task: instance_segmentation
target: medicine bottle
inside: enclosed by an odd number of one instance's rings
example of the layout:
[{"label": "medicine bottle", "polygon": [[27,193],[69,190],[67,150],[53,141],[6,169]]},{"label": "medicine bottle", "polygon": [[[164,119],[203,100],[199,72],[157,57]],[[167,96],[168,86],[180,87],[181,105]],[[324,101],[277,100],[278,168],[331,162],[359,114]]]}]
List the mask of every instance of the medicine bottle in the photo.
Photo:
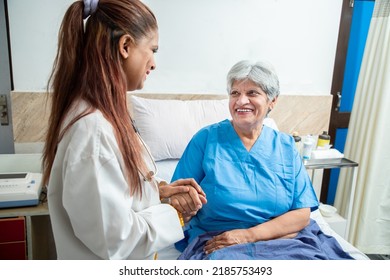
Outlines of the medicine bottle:
[{"label": "medicine bottle", "polygon": [[318,148],[325,148],[329,147],[330,143],[330,135],[328,135],[327,131],[323,131],[323,133],[322,134],[318,136],[317,147]]},{"label": "medicine bottle", "polygon": [[296,148],[299,154],[301,154],[301,149],[302,145],[301,138],[298,133],[299,132],[294,131],[292,134],[292,135],[294,139]]},{"label": "medicine bottle", "polygon": [[315,143],[314,139],[312,135],[308,135],[306,136],[305,136],[303,144],[302,157],[303,160],[310,160],[312,151],[314,149]]}]

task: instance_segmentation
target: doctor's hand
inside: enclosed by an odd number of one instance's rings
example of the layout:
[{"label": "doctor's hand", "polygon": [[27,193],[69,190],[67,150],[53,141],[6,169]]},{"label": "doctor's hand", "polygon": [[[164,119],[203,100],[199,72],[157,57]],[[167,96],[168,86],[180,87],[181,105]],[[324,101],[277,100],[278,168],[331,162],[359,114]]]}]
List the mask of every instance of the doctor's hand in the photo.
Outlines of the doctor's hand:
[{"label": "doctor's hand", "polygon": [[182,213],[185,222],[188,222],[192,217],[196,215],[198,211],[202,208],[203,204],[207,203],[206,197],[196,192],[195,188],[190,188],[188,193],[179,193],[172,196],[171,197],[171,205],[177,210]]},{"label": "doctor's hand", "polygon": [[203,204],[207,203],[206,196],[202,188],[198,185],[194,179],[190,178],[191,179],[180,179],[170,184],[164,183],[160,183],[159,186],[160,196],[161,200],[172,205],[176,209],[183,214],[185,221],[188,221],[190,217],[196,214],[199,209],[201,209]]}]

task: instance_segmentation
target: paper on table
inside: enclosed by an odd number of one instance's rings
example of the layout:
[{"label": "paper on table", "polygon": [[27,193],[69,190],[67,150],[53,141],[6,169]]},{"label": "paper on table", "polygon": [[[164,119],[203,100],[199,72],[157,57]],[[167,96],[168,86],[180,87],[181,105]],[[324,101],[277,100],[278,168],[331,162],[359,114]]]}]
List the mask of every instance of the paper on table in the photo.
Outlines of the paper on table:
[{"label": "paper on table", "polygon": [[340,158],[344,158],[344,154],[340,152],[336,149],[332,148],[333,149],[323,150],[316,150],[312,151],[311,158],[314,159],[331,159]]}]

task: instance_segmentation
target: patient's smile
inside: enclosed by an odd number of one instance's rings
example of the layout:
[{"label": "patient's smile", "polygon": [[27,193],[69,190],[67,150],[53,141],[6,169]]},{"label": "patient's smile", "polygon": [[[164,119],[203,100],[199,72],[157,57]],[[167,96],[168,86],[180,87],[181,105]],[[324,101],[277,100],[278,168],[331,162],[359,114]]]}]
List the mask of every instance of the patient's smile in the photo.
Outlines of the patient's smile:
[{"label": "patient's smile", "polygon": [[241,112],[253,112],[253,109],[248,109],[245,108],[241,109],[236,109],[236,111],[240,113]]}]

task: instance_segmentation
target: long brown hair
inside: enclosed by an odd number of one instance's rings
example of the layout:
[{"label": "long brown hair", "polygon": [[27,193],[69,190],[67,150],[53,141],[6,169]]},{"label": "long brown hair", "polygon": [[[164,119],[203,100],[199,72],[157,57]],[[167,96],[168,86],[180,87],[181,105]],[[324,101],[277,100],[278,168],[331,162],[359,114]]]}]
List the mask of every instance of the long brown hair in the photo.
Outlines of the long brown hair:
[{"label": "long brown hair", "polygon": [[[118,45],[120,37],[125,34],[129,34],[135,44],[142,38],[149,35],[151,31],[157,30],[157,21],[150,9],[138,0],[100,0],[97,9],[88,17],[84,28],[83,12],[84,6],[83,1],[74,2],[68,9],[63,19],[59,32],[57,53],[48,85],[48,94],[51,98],[51,115],[43,155],[43,185],[47,185],[59,142],[70,126],[83,116],[99,109],[106,119],[112,124],[119,147],[124,161],[131,194],[138,193],[142,194],[139,170],[146,171],[146,166],[141,154],[141,145],[133,128],[127,105],[127,84],[125,74],[122,68]],[[72,105],[80,99],[86,101],[89,106],[87,110],[70,122],[68,126],[63,128],[64,120]]]}]

